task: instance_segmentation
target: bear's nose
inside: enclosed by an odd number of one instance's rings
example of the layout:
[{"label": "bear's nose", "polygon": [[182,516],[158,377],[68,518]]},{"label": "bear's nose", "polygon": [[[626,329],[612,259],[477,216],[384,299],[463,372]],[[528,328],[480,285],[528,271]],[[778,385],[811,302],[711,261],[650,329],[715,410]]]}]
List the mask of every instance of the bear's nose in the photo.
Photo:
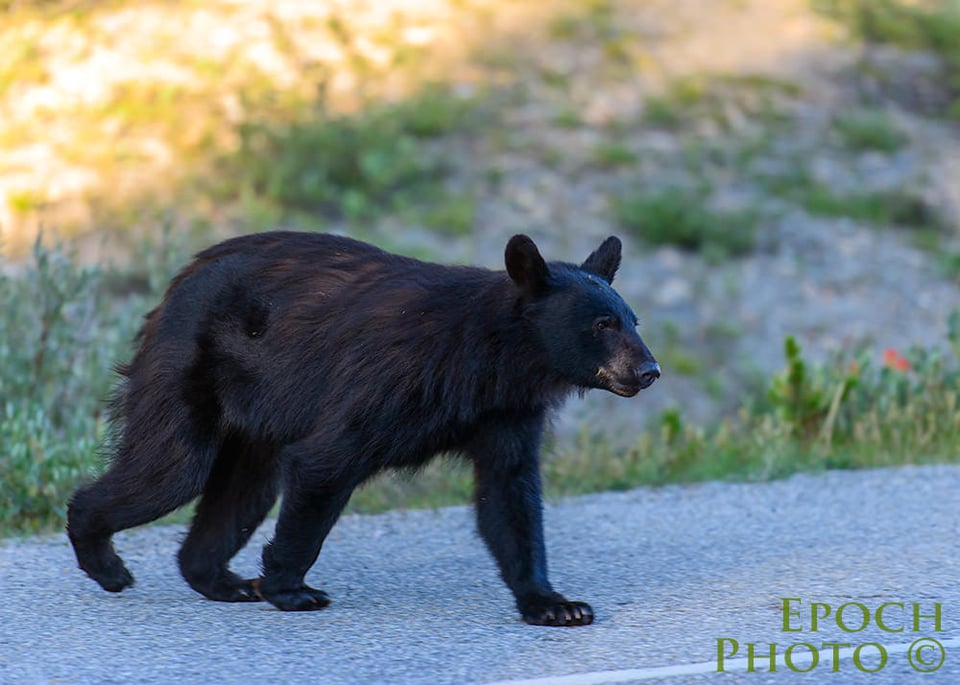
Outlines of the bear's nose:
[{"label": "bear's nose", "polygon": [[659,364],[653,360],[642,364],[637,371],[640,388],[643,389],[647,388],[655,382],[661,376],[661,370]]}]

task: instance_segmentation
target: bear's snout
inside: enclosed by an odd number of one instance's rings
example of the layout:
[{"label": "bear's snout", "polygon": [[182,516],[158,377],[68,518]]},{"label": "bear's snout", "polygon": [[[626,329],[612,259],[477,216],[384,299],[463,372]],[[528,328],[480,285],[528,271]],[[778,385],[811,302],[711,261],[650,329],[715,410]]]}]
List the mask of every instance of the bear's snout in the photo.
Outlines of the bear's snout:
[{"label": "bear's snout", "polygon": [[601,365],[596,374],[602,388],[624,397],[632,397],[651,386],[661,375],[661,367],[645,344],[636,333],[631,331],[628,338],[611,357],[606,364]]},{"label": "bear's snout", "polygon": [[640,389],[645,389],[649,387],[660,377],[661,373],[660,365],[655,361],[646,361],[636,371],[638,378],[638,384]]}]

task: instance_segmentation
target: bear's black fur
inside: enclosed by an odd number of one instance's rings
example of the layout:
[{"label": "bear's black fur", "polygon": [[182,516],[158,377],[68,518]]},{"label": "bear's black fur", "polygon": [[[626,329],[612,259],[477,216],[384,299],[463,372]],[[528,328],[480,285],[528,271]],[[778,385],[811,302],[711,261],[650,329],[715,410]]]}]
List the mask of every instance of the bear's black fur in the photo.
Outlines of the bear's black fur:
[{"label": "bear's black fur", "polygon": [[[131,585],[134,579],[112,548],[112,533],[153,520],[200,496],[193,523],[178,555],[182,575],[197,592],[217,601],[268,601],[283,610],[321,609],[330,602],[326,594],[303,583],[326,537],[356,487],[383,469],[421,466],[438,453],[459,453],[474,465],[478,528],[527,622],[544,625],[584,625],[594,620],[591,607],[555,593],[547,577],[538,453],[546,415],[574,390],[597,387],[630,397],[659,377],[659,367],[636,331],[636,316],[610,285],[620,262],[620,240],[609,237],[582,265],[544,261],[530,238],[518,234],[506,245],[506,272],[425,263],[340,236],[272,231],[228,240],[204,251],[172,281],[161,304],[147,315],[114,405],[115,451],[109,471],[74,495],[68,511],[68,532],[81,568],[107,590],[117,592]],[[260,524],[282,489],[283,499],[274,539],[263,549],[263,577],[246,581],[227,569],[230,560]]]}]

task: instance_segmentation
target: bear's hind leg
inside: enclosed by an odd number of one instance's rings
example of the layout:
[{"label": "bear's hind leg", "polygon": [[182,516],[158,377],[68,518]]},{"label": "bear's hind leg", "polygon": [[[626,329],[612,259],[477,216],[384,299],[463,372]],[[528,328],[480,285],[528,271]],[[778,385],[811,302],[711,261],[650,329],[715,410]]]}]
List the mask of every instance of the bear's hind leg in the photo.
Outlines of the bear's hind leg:
[{"label": "bear's hind leg", "polygon": [[153,521],[187,503],[199,494],[207,478],[212,450],[195,446],[192,450],[177,444],[162,450],[157,442],[151,441],[133,449],[125,445],[109,470],[98,480],[77,490],[68,506],[67,531],[81,569],[108,591],[118,592],[134,584],[134,579],[114,550],[111,538],[114,533]]},{"label": "bear's hind leg", "polygon": [[193,589],[211,600],[231,602],[260,600],[254,581],[243,579],[229,570],[229,561],[246,543],[268,513],[278,494],[278,454],[275,448],[233,437],[225,440],[198,505],[190,531],[182,546],[178,556],[181,573]]},{"label": "bear's hind leg", "polygon": [[264,574],[258,589],[261,596],[279,609],[287,611],[319,610],[330,604],[330,598],[325,592],[308,586],[304,581],[305,576],[316,560],[326,537],[350,498],[352,487],[339,488],[319,488],[308,493],[301,489],[295,492],[285,492],[274,539],[264,547],[262,558]]},{"label": "bear's hind leg", "polygon": [[284,451],[284,494],[274,537],[264,548],[262,557],[263,573],[258,589],[261,596],[279,609],[287,611],[320,610],[330,604],[330,597],[324,592],[306,585],[305,576],[318,557],[324,541],[349,500],[354,487],[368,476],[359,459],[353,472],[344,473],[325,469],[323,465],[344,463],[320,449],[312,449],[309,444],[286,447]]}]

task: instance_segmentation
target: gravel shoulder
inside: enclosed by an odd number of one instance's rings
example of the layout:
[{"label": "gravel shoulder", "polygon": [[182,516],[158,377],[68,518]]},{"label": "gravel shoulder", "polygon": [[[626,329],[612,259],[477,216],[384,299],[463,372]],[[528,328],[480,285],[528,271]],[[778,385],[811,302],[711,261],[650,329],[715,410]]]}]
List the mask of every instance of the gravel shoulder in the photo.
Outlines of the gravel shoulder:
[{"label": "gravel shoulder", "polygon": [[[960,523],[955,493],[960,489],[960,466],[936,466],[798,476],[769,484],[702,484],[587,496],[552,504],[545,513],[553,583],[570,597],[592,602],[599,620],[586,629],[545,629],[522,625],[488,555],[476,537],[469,508],[344,517],[307,580],[331,592],[335,604],[321,612],[288,615],[262,604],[228,605],[204,601],[179,578],[174,557],[183,527],[155,526],[117,536],[117,548],[139,580],[135,588],[114,597],[103,592],[76,569],[65,535],[0,543],[0,572],[5,590],[0,612],[0,683],[238,683],[242,682],[407,683],[483,683],[624,669],[643,669],[716,660],[717,637],[733,637],[742,643],[845,642],[905,643],[922,635],[879,633],[873,624],[861,633],[845,634],[832,623],[816,632],[782,633],[781,597],[799,597],[804,604],[861,602],[874,611],[884,601],[943,605],[941,632],[921,631],[945,642],[960,635],[957,542]],[[881,674],[860,674],[847,659],[842,682],[900,682],[911,673],[903,654],[895,654]],[[235,561],[236,571],[254,573],[261,544],[269,537],[269,523]],[[948,652],[943,668],[924,682],[958,682],[960,657]],[[729,678],[753,683],[801,676],[740,673]],[[665,678],[663,682],[699,682],[717,678],[716,673]],[[804,678],[820,681],[827,666]]]}]

